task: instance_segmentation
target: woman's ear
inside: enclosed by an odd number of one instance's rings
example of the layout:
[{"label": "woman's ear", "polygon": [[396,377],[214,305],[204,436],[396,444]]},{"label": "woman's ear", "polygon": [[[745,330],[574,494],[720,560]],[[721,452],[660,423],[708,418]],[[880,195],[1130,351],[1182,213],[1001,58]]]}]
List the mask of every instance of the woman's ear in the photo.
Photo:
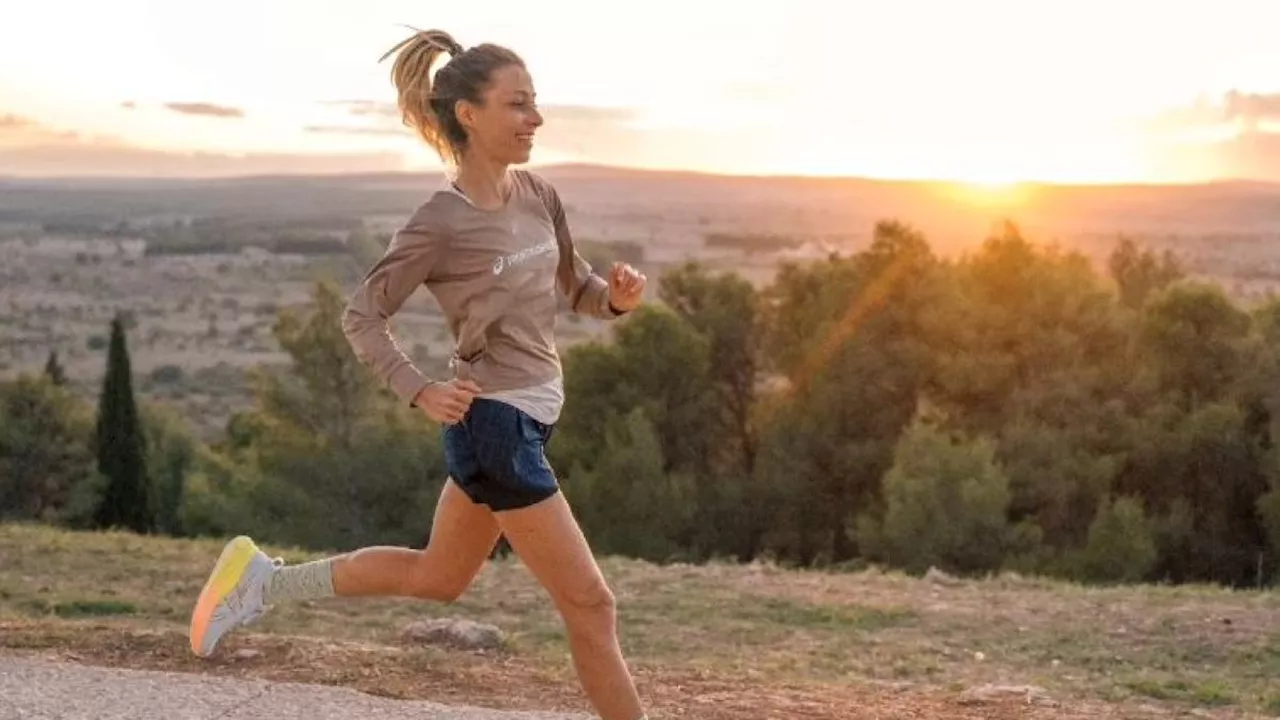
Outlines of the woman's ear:
[{"label": "woman's ear", "polygon": [[454,110],[455,114],[461,126],[467,129],[473,129],[475,122],[475,108],[473,104],[466,100],[459,100],[455,103]]}]

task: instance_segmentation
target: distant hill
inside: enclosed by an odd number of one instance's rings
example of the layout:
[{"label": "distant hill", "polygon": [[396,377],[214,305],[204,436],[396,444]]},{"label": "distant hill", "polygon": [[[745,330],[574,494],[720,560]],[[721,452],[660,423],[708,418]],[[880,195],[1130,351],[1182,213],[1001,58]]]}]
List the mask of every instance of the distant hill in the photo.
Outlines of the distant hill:
[{"label": "distant hill", "polygon": [[[922,228],[940,245],[967,244],[980,238],[994,222],[1007,217],[1038,238],[1068,240],[1125,233],[1141,236],[1280,235],[1280,185],[1240,182],[1174,186],[1146,185],[1085,186],[1030,185],[1012,190],[1017,202],[1006,202],[999,188],[987,192],[960,184],[811,177],[728,176],[686,172],[633,170],[591,165],[562,165],[535,169],[556,184],[575,216],[596,235],[625,226],[621,236],[651,237],[671,233],[686,236],[702,228],[737,232],[780,233],[838,241],[867,236],[876,220],[892,216]],[[334,217],[404,217],[444,179],[437,173],[382,173],[321,176],[262,176],[227,179],[0,179],[0,223],[41,223],[70,218],[107,223],[128,219],[216,216],[267,219]]]}]

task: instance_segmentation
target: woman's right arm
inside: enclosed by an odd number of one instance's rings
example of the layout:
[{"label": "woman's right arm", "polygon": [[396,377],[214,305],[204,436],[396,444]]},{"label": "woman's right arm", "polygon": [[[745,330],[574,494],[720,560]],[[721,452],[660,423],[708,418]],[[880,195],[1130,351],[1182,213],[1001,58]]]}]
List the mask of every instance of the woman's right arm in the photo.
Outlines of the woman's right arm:
[{"label": "woman's right arm", "polygon": [[413,405],[422,390],[437,381],[425,376],[401,349],[390,331],[389,321],[413,292],[429,278],[443,251],[443,240],[438,234],[423,226],[420,210],[406,226],[395,233],[384,254],[366,274],[347,302],[342,319],[342,329],[357,358],[372,370],[377,379],[407,404]]}]

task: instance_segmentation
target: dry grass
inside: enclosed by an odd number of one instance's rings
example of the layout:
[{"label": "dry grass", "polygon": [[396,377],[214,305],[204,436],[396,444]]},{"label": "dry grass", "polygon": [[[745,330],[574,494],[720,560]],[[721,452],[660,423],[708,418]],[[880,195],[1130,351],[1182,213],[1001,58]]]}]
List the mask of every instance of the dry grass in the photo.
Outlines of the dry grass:
[{"label": "dry grass", "polygon": [[[1238,592],[1206,587],[1086,588],[1063,583],[1008,577],[979,581],[931,581],[875,571],[835,574],[725,565],[660,567],[611,557],[602,564],[619,598],[624,645],[657,716],[710,718],[965,717],[1135,717],[1189,713],[1219,717],[1280,716],[1280,692],[1268,687],[1280,673],[1280,596],[1273,592]],[[327,600],[277,608],[247,631],[232,636],[213,662],[194,660],[185,649],[185,624],[192,602],[222,543],[142,538],[126,534],[72,533],[41,527],[0,524],[0,647],[115,665],[215,672],[345,684],[382,694],[511,707],[586,710],[567,661],[563,630],[544,594],[518,561],[491,562],[461,601],[451,606],[404,600]],[[413,619],[456,615],[500,626],[509,639],[502,651],[488,654],[404,646],[398,634]],[[963,690],[986,683],[1040,686],[1059,706],[1031,707],[1019,700],[973,706],[960,702]],[[268,548],[294,562],[313,556],[293,549]],[[235,654],[246,647],[262,653],[249,659]]]}]

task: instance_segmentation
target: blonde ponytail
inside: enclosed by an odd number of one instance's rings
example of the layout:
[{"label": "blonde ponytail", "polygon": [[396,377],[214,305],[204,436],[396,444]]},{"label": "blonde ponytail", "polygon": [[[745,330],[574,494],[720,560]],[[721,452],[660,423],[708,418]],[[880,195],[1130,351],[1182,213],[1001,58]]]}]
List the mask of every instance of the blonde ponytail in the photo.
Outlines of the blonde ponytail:
[{"label": "blonde ponytail", "polygon": [[[466,148],[467,136],[456,115],[455,106],[461,100],[481,105],[484,91],[493,72],[508,65],[524,66],[523,60],[510,50],[496,45],[484,44],[466,50],[447,32],[440,30],[419,31],[397,44],[383,55],[380,62],[398,52],[390,74],[398,97],[397,103],[404,125],[410,128],[445,160],[459,160]],[[451,57],[435,74],[431,72],[438,59],[446,54]]]}]

